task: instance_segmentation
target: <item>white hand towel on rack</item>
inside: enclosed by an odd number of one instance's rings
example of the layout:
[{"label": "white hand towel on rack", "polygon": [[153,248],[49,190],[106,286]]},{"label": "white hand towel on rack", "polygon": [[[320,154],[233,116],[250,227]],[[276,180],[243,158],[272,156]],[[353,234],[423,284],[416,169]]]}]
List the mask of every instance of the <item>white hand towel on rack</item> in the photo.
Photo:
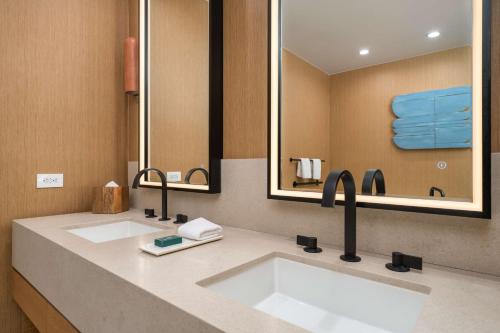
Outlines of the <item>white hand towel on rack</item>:
[{"label": "white hand towel on rack", "polygon": [[222,227],[207,220],[203,218],[198,218],[186,223],[178,228],[177,234],[182,237],[194,240],[203,240],[217,236],[221,235],[223,230]]},{"label": "white hand towel on rack", "polygon": [[312,159],[312,178],[316,180],[320,180],[321,179],[321,175],[322,169],[321,171],[322,166],[322,162],[321,159]]},{"label": "white hand towel on rack", "polygon": [[300,158],[300,160],[297,165],[297,177],[305,179],[309,179],[312,178],[311,165],[311,160],[308,158]]}]

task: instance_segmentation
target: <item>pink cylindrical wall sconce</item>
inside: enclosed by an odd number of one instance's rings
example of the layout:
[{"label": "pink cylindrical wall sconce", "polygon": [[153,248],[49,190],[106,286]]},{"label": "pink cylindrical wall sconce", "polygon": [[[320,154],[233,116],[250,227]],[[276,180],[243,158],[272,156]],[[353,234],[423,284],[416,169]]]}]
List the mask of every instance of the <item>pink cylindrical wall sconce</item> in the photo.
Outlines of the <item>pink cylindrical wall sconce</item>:
[{"label": "pink cylindrical wall sconce", "polygon": [[137,95],[138,91],[138,66],[137,45],[137,41],[135,37],[130,37],[125,40],[124,45],[124,89],[127,94]]}]

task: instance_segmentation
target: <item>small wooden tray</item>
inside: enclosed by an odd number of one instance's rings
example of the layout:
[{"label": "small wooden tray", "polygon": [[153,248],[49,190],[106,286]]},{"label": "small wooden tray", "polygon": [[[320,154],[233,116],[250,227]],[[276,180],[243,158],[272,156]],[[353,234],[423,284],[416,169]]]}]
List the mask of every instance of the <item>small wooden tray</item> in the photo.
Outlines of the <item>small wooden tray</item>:
[{"label": "small wooden tray", "polygon": [[145,252],[158,256],[164,255],[170,253],[179,251],[204,244],[222,239],[224,237],[221,235],[198,241],[189,239],[183,238],[182,243],[170,246],[164,248],[155,246],[154,243],[150,243],[146,244],[140,246],[140,249]]},{"label": "small wooden tray", "polygon": [[129,210],[129,188],[120,186],[121,187],[98,187],[94,188],[94,199],[92,208],[92,212],[96,214],[114,214],[124,212]]}]

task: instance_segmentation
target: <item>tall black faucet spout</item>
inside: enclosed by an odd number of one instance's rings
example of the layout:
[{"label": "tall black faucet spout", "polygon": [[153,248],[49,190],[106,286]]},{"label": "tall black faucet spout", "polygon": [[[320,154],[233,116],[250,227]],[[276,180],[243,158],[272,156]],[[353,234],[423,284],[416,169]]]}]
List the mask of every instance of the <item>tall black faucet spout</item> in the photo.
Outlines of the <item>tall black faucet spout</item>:
[{"label": "tall black faucet spout", "polygon": [[345,248],[344,253],[341,257],[342,260],[350,262],[358,262],[362,259],[356,255],[356,190],[354,178],[348,170],[341,171],[331,171],[327,178],[323,190],[323,196],[321,204],[322,207],[335,207],[335,199],[339,181],[342,180],[344,189],[345,221],[344,233],[345,239],[344,246]]},{"label": "tall black faucet spout", "polygon": [[362,186],[362,195],[372,195],[373,189],[373,183],[375,183],[376,189],[376,196],[384,196],[386,192],[385,183],[385,179],[383,173],[380,169],[368,169],[365,174],[363,179]]},{"label": "tall black faucet spout", "polygon": [[165,174],[160,170],[155,168],[147,168],[138,172],[138,173],[135,177],[132,186],[132,188],[137,189],[139,184],[140,178],[146,173],[151,171],[156,172],[159,176],[161,180],[162,186],[162,217],[158,220],[162,221],[166,221],[170,220],[167,213],[167,204],[168,200],[167,181]]}]

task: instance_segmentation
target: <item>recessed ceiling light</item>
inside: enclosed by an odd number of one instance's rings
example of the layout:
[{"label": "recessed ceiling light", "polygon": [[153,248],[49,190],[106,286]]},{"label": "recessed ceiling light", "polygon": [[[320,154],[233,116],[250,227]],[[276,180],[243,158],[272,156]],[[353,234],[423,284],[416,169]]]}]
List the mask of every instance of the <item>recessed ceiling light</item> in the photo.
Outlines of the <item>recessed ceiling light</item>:
[{"label": "recessed ceiling light", "polygon": [[360,55],[364,56],[369,54],[370,52],[370,50],[365,48],[366,49],[361,49],[359,52]]},{"label": "recessed ceiling light", "polygon": [[429,32],[427,35],[428,38],[432,39],[436,38],[440,36],[440,32],[438,31],[431,31],[433,32]]}]

